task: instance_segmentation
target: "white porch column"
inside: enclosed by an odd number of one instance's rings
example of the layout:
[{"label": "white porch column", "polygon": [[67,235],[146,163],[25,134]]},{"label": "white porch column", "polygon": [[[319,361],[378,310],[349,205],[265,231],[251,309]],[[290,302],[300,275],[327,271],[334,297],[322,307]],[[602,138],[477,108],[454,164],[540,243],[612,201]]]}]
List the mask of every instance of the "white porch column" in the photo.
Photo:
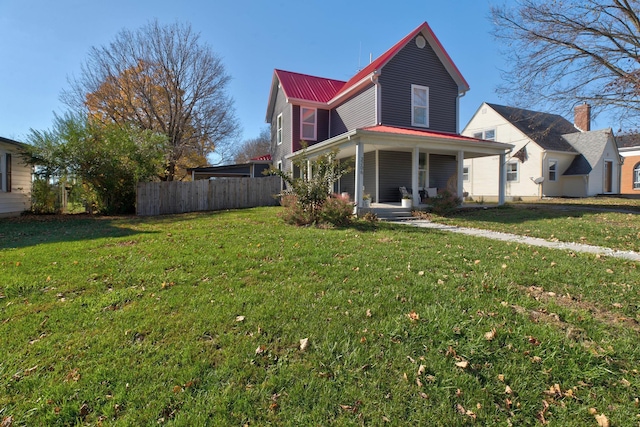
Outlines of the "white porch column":
[{"label": "white porch column", "polygon": [[307,160],[307,164],[306,181],[309,181],[312,177],[312,165],[311,160]]},{"label": "white porch column", "polygon": [[499,184],[498,205],[502,206],[505,202],[506,184],[506,154],[502,153],[499,158]]},{"label": "white porch column", "polygon": [[464,171],[464,151],[460,150],[459,152],[458,150],[457,161],[457,196],[463,200],[464,188],[464,183],[463,179]]},{"label": "white porch column", "polygon": [[356,145],[355,166],[355,192],[354,199],[356,203],[357,208],[361,208],[363,205],[363,197],[364,175],[364,147],[362,141],[358,141]]},{"label": "white porch column", "polygon": [[412,154],[412,197],[414,206],[418,206],[421,202],[418,188],[419,182],[419,147],[414,147]]}]

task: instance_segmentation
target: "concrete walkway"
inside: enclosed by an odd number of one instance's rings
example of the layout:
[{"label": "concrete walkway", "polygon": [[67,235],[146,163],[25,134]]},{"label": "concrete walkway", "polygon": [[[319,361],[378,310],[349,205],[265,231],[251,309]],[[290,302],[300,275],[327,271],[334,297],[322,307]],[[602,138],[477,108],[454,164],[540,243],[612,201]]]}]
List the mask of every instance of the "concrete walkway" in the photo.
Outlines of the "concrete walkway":
[{"label": "concrete walkway", "polygon": [[634,261],[640,261],[640,253],[632,251],[621,251],[603,247],[574,243],[549,241],[539,238],[529,237],[512,234],[472,228],[454,226],[435,223],[428,220],[423,220],[414,220],[400,221],[403,223],[417,227],[433,229],[458,233],[497,240],[519,243],[533,246],[537,246],[556,249],[568,250],[576,252],[583,252],[597,254],[626,259]]}]

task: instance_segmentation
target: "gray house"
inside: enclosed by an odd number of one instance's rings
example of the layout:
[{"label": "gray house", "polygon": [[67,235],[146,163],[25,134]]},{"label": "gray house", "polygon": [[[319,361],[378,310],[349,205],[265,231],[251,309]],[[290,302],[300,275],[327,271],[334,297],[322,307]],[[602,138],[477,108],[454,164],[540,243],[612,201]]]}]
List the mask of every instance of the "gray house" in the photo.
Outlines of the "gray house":
[{"label": "gray house", "polygon": [[[340,158],[354,158],[356,170],[337,184],[337,191],[350,193],[359,208],[363,206],[363,193],[370,193],[373,203],[393,202],[401,200],[400,186],[411,190],[414,204],[419,204],[425,194],[448,188],[462,196],[463,159],[490,156],[498,156],[504,166],[504,157],[512,145],[459,135],[459,99],[469,90],[469,86],[426,22],[418,27],[346,82],[275,69],[273,76],[266,117],[272,128],[272,160],[275,167],[298,174],[291,162],[302,154],[302,140],[307,145],[306,154],[310,159],[337,148]],[[503,167],[494,171],[504,193],[506,173]]]}]

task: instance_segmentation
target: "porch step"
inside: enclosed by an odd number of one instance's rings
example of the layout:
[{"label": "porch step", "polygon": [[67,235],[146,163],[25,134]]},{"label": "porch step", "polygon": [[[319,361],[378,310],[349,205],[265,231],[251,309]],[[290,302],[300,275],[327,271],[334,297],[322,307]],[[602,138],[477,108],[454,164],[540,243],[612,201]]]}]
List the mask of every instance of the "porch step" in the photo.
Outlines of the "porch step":
[{"label": "porch step", "polygon": [[412,208],[405,208],[398,206],[394,206],[390,207],[373,207],[366,209],[365,212],[368,211],[375,213],[379,220],[384,221],[402,221],[414,219],[411,213]]}]

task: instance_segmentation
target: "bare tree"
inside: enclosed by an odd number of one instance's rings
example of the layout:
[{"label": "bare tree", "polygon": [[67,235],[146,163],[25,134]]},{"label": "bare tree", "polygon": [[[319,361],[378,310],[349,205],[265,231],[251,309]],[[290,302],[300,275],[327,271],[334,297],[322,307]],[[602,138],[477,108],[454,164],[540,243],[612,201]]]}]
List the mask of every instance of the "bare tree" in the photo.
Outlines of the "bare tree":
[{"label": "bare tree", "polygon": [[270,154],[271,144],[271,131],[269,127],[265,127],[261,131],[258,137],[249,139],[242,142],[235,153],[234,160],[237,163],[244,163],[254,158]]},{"label": "bare tree", "polygon": [[207,165],[207,157],[214,152],[223,152],[237,135],[238,127],[232,100],[227,94],[227,86],[230,79],[220,59],[207,44],[201,43],[198,34],[193,32],[190,25],[173,24],[164,26],[155,21],[135,31],[122,30],[109,45],[92,48],[78,78],[70,79],[70,89],[62,93],[62,100],[70,107],[88,114],[92,120],[107,123],[115,123],[124,127],[131,126],[164,134],[167,138],[169,147],[166,157],[166,171],[163,179],[171,180],[181,178],[186,167]]},{"label": "bare tree", "polygon": [[512,100],[520,100],[516,104],[552,107],[558,112],[567,112],[578,103],[587,102],[594,107],[594,113],[614,109],[623,123],[638,125],[640,121],[640,0],[515,0],[507,6],[493,7],[491,13],[494,24],[494,35],[505,44],[504,54],[510,68],[503,73],[503,84],[498,91]]}]

